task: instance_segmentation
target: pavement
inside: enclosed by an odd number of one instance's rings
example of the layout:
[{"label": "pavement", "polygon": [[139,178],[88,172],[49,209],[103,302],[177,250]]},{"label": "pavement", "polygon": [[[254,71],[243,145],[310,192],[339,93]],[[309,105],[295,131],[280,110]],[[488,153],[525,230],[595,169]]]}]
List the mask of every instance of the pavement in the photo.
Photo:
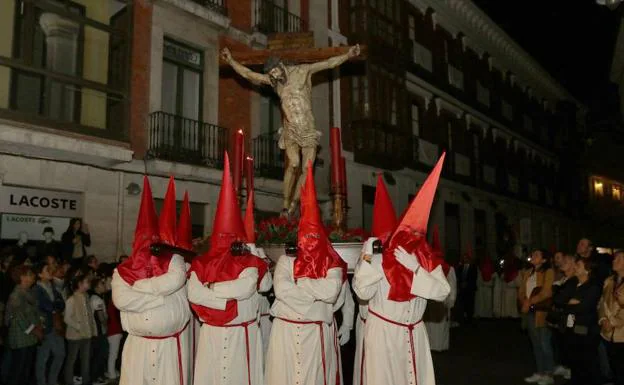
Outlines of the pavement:
[{"label": "pavement", "polygon": [[[450,349],[445,352],[432,354],[436,376],[436,385],[525,385],[524,378],[530,376],[535,370],[534,361],[528,337],[521,329],[519,320],[498,319],[494,320],[476,320],[471,324],[451,329],[451,336]],[[352,360],[354,347],[351,342],[344,346],[342,352],[345,384],[350,385],[352,381]],[[562,384],[566,381],[557,379],[557,384]]]}]

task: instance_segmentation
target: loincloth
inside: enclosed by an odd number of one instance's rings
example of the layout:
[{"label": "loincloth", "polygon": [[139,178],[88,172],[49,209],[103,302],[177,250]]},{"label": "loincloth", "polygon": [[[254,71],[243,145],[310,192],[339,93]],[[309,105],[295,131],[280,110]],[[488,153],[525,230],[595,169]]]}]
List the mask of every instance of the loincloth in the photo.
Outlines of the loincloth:
[{"label": "loincloth", "polygon": [[278,130],[279,135],[279,139],[278,144],[280,149],[286,149],[286,147],[292,143],[296,144],[302,148],[313,147],[317,147],[319,143],[319,139],[321,135],[321,131],[304,129],[295,130],[291,128],[283,128],[283,127]]}]

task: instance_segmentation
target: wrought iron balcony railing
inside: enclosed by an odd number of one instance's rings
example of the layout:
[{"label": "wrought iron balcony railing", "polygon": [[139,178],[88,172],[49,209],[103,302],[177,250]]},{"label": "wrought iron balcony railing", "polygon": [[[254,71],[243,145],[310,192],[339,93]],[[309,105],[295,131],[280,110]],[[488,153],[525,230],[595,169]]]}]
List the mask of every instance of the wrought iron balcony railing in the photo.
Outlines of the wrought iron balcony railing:
[{"label": "wrought iron balcony railing", "polygon": [[255,18],[256,22],[255,29],[260,32],[267,34],[272,33],[305,32],[307,31],[307,26],[303,19],[296,15],[291,13],[286,9],[277,5],[272,0],[255,0]]},{"label": "wrought iron balcony railing", "polygon": [[[193,2],[210,9],[223,15],[227,15],[228,13],[227,9],[226,0],[192,0]],[[238,0],[233,0],[236,1]]]},{"label": "wrought iron balcony railing", "polygon": [[390,169],[398,169],[403,167],[406,160],[411,158],[411,135],[396,131],[396,126],[381,122],[372,120],[357,120],[352,122],[352,129],[354,145],[355,160],[362,163]]},{"label": "wrought iron balcony railing", "polygon": [[285,161],[284,160],[284,153],[279,147],[277,133],[261,134],[252,140],[252,152],[254,157],[255,171],[256,175],[272,179],[280,179],[283,177]]},{"label": "wrought iron balcony railing", "polygon": [[223,168],[224,156],[228,142],[228,130],[219,126],[163,112],[154,112],[150,116],[148,156],[155,158],[178,162],[200,165],[217,168]]}]

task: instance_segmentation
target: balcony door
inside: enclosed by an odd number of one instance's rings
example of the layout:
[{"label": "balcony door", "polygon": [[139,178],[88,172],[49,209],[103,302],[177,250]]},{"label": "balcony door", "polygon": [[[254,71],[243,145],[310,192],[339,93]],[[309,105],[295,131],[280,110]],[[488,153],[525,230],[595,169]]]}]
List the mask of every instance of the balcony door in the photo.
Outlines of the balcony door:
[{"label": "balcony door", "polygon": [[163,65],[161,89],[162,100],[161,105],[162,115],[157,134],[161,146],[171,148],[175,151],[185,150],[199,151],[204,135],[201,119],[202,106],[203,56],[201,52],[185,45],[165,38],[163,54]]}]

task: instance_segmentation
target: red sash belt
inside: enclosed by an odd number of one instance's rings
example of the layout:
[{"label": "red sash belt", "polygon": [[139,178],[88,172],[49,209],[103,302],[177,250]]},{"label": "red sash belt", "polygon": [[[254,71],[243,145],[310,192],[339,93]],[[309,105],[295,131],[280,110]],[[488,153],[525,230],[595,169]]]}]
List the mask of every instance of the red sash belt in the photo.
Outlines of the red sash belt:
[{"label": "red sash belt", "polygon": [[[365,354],[365,342],[364,344],[365,338],[365,330],[363,329],[362,328],[361,333],[363,333],[362,340],[361,352],[360,373],[360,385],[363,385],[364,372]],[[366,318],[363,318],[361,313],[360,312],[359,317],[360,319],[365,326],[366,323]]]},{"label": "red sash belt", "polygon": [[412,363],[414,374],[414,378],[416,385],[418,382],[417,378],[416,361],[416,357],[415,348],[414,344],[413,331],[416,326],[422,322],[422,319],[414,323],[410,324],[405,324],[394,321],[387,318],[375,312],[369,308],[369,313],[373,315],[382,320],[395,325],[407,328],[409,332],[409,339],[411,351],[412,359]]},{"label": "red sash belt", "polygon": [[251,385],[250,362],[250,350],[249,333],[248,328],[250,325],[257,324],[257,319],[253,319],[245,322],[236,324],[218,325],[213,325],[207,324],[214,327],[232,328],[230,327],[243,327],[245,332],[246,356],[247,363],[248,381],[248,385]]},{"label": "red sash belt", "polygon": [[184,385],[184,378],[182,358],[181,348],[180,335],[185,331],[189,324],[191,320],[189,319],[183,328],[179,331],[171,335],[165,336],[141,336],[144,338],[152,340],[161,340],[171,338],[175,338],[176,342],[178,361],[178,365],[180,380],[180,385]]},{"label": "red sash belt", "polygon": [[319,326],[319,330],[321,343],[321,352],[323,372],[323,385],[327,385],[326,374],[327,374],[326,361],[325,353],[324,338],[323,325],[323,321],[304,321],[292,320],[280,317],[276,317],[276,318],[288,323],[304,325],[314,324]]}]

